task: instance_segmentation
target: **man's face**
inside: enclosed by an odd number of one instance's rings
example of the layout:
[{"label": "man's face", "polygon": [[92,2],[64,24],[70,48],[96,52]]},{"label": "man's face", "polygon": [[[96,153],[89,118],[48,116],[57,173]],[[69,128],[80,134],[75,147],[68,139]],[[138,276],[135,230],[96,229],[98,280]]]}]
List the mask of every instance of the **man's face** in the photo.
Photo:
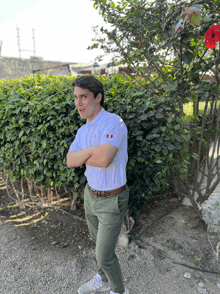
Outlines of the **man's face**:
[{"label": "man's face", "polygon": [[75,101],[75,105],[79,112],[81,118],[84,119],[88,119],[88,122],[90,122],[95,119],[95,118],[98,114],[102,108],[100,104],[101,99],[103,94],[99,93],[96,99],[94,99],[94,94],[87,89],[84,89],[79,87],[75,87],[74,90]]}]

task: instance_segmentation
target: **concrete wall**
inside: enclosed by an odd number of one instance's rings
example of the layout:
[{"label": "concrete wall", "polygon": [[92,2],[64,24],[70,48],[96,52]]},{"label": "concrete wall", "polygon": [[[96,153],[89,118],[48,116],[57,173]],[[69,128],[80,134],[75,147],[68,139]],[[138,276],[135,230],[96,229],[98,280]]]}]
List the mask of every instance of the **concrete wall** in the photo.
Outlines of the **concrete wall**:
[{"label": "concrete wall", "polygon": [[[63,65],[68,63],[53,61],[45,61],[38,57],[31,57],[30,59],[26,59],[10,57],[0,57],[0,79],[17,79],[23,77],[25,77],[31,74],[33,70],[41,69],[51,67]],[[42,73],[46,75],[50,74],[57,75],[67,75],[69,74],[69,70],[67,66],[59,68],[42,71],[37,71],[36,74],[38,74]],[[72,64],[74,63],[69,63]]]}]

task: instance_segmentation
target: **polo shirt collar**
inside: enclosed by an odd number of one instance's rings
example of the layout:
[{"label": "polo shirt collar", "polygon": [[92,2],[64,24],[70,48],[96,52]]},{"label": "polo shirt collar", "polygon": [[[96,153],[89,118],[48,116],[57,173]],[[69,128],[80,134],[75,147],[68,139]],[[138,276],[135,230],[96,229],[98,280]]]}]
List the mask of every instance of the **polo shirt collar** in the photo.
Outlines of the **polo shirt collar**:
[{"label": "polo shirt collar", "polygon": [[87,127],[96,125],[100,122],[103,117],[105,113],[105,111],[103,107],[102,109],[98,114],[95,119],[91,122],[88,122],[88,118],[87,121],[86,125]]}]

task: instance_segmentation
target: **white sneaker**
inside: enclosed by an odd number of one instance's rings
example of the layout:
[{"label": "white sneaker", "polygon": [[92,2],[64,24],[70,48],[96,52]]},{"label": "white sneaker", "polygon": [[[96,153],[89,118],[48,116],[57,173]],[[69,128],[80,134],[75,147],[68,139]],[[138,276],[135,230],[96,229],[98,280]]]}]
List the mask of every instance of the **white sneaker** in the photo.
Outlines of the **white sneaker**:
[{"label": "white sneaker", "polygon": [[[125,292],[122,294],[129,294],[128,288],[127,290],[125,287]],[[111,291],[110,290],[110,294],[118,294],[120,293],[115,293]]]},{"label": "white sneaker", "polygon": [[97,292],[103,292],[108,291],[110,290],[110,286],[109,286],[108,282],[103,282],[101,277],[98,273],[95,277],[88,282],[83,285],[78,289],[78,293],[81,294],[95,294]]}]

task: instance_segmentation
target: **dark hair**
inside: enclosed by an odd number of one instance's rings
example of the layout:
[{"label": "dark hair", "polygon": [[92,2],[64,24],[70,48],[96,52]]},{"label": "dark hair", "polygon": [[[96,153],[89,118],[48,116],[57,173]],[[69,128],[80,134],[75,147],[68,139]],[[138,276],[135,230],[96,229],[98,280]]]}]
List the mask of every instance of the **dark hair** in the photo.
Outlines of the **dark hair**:
[{"label": "dark hair", "polygon": [[102,94],[102,98],[100,102],[100,105],[104,107],[104,86],[102,82],[92,75],[82,75],[84,76],[77,77],[72,83],[72,88],[74,92],[74,87],[78,87],[89,90],[91,92],[94,94],[94,95],[95,100],[97,96],[100,92]]}]

